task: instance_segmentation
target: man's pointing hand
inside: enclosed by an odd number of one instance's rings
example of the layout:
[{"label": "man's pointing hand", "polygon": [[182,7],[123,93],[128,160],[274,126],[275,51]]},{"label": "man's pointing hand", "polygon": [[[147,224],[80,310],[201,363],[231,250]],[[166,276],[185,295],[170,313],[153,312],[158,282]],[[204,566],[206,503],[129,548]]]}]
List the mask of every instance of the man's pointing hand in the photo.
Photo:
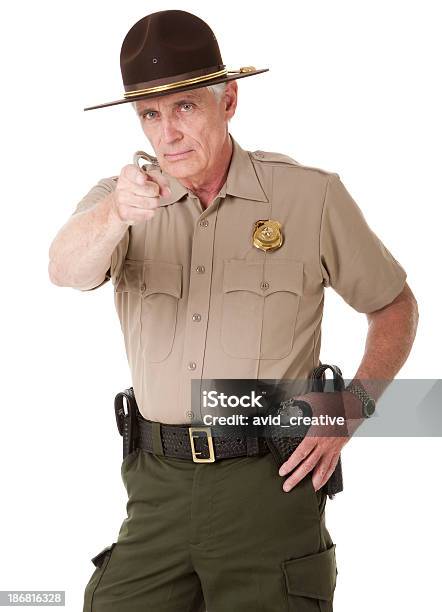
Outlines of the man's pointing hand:
[{"label": "man's pointing hand", "polygon": [[156,210],[161,204],[159,200],[161,196],[168,196],[171,192],[167,179],[162,175],[159,169],[151,167],[147,173],[138,166],[134,164],[128,164],[122,168],[115,190],[111,195],[112,199],[112,205],[111,210],[120,220],[130,225],[141,223],[151,219],[155,214]]}]

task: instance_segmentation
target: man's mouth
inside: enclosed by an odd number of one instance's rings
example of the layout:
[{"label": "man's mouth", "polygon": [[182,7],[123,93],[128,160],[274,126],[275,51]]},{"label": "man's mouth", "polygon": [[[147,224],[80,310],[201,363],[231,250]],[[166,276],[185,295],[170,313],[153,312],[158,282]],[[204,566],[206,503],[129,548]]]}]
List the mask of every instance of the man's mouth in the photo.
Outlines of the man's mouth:
[{"label": "man's mouth", "polygon": [[189,154],[193,150],[186,150],[182,151],[174,153],[163,153],[164,157],[171,160],[180,159],[184,157]]}]

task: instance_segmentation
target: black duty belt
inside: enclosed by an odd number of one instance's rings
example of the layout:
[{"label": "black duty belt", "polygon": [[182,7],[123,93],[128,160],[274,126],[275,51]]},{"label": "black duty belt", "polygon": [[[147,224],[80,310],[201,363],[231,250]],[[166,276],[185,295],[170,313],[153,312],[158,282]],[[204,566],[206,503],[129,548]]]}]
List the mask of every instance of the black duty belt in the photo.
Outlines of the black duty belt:
[{"label": "black duty belt", "polygon": [[153,440],[157,428],[165,456],[192,460],[196,463],[206,463],[221,459],[264,454],[269,452],[265,439],[242,435],[216,436],[210,427],[191,427],[177,425],[157,424],[144,420],[139,420],[139,447],[149,452],[155,452]]},{"label": "black duty belt", "polygon": [[[123,438],[123,458],[137,448],[169,457],[192,460],[196,463],[206,463],[221,459],[262,455],[270,451],[265,438],[259,436],[255,437],[241,433],[224,436],[215,435],[211,427],[195,427],[154,422],[145,419],[139,412],[132,387],[116,395],[115,402],[115,410],[118,429]],[[123,405],[126,399],[126,407]]]}]

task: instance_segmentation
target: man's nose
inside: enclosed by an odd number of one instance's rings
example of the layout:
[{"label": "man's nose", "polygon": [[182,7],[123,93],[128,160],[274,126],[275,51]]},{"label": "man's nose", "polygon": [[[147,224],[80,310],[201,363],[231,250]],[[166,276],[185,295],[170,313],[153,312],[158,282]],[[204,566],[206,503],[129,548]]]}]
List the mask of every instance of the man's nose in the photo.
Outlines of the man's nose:
[{"label": "man's nose", "polygon": [[181,139],[182,135],[176,124],[176,122],[172,119],[164,118],[162,124],[162,130],[163,142],[170,143]]}]

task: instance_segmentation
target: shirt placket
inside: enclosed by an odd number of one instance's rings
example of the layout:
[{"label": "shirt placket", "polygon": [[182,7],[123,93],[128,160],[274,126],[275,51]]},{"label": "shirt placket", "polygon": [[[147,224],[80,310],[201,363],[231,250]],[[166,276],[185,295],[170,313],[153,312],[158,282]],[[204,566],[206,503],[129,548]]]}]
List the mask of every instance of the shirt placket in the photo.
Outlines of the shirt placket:
[{"label": "shirt placket", "polygon": [[[190,264],[189,289],[185,328],[184,346],[180,382],[181,411],[184,416],[184,422],[190,422],[195,418],[200,418],[199,405],[195,405],[195,395],[193,405],[191,400],[192,380],[201,381],[204,364],[207,334],[212,276],[214,243],[216,222],[219,203],[221,198],[217,196],[207,209],[202,212],[196,222],[193,235],[191,260]],[[200,207],[199,199],[195,197],[196,204]]]}]

